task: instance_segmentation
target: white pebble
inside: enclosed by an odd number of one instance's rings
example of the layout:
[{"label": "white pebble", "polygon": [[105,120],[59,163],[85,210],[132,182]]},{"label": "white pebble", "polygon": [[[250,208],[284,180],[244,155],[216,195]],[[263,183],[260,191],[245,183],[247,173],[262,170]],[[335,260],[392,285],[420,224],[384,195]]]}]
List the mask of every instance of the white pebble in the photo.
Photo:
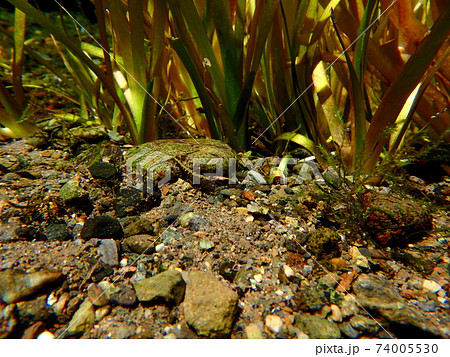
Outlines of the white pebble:
[{"label": "white pebble", "polygon": [[285,276],[289,279],[290,278],[294,276],[295,274],[293,270],[290,266],[286,265],[283,266]]},{"label": "white pebble", "polygon": [[257,283],[261,283],[263,279],[263,278],[262,274],[255,274],[253,278]]},{"label": "white pebble", "polygon": [[127,258],[123,258],[120,262],[120,266],[123,267],[127,266],[128,263],[128,259]]},{"label": "white pebble", "polygon": [[155,246],[155,251],[158,253],[164,252],[166,248],[164,244],[162,243]]},{"label": "white pebble", "polygon": [[37,339],[54,339],[54,334],[49,331],[46,331],[42,332],[38,337],[37,335]]},{"label": "white pebble", "polygon": [[437,293],[441,288],[441,286],[437,283],[431,280],[429,280],[425,279],[423,282],[423,288],[427,290],[434,292],[432,293]]},{"label": "white pebble", "polygon": [[279,288],[276,292],[275,290],[275,294],[279,296],[283,296],[284,294],[285,293],[281,290]]},{"label": "white pebble", "polygon": [[267,315],[265,319],[265,324],[267,328],[271,331],[275,333],[279,333],[283,325],[283,323],[280,317],[276,315]]}]

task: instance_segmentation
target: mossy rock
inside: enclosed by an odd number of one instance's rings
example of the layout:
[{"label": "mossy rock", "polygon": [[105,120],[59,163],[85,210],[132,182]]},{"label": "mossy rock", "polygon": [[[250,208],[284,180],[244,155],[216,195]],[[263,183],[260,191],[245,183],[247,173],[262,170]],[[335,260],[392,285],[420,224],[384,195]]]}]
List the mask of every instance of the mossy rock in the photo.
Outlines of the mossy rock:
[{"label": "mossy rock", "polygon": [[364,218],[364,226],[370,237],[377,243],[382,246],[401,246],[418,241],[432,229],[432,217],[428,209],[409,199],[372,193],[368,193],[363,196]]},{"label": "mossy rock", "polygon": [[[218,172],[218,176],[227,177],[230,165],[233,166],[236,162],[236,156],[234,151],[226,144],[218,140],[206,139],[172,139],[168,140],[158,140],[130,148],[124,154],[128,171],[131,169],[135,174],[137,166],[141,168],[144,175],[151,172],[155,180],[164,177],[169,173],[171,179],[181,177],[192,184],[194,174],[194,164],[197,172],[203,175],[209,173],[214,173]],[[200,171],[198,171],[198,165],[200,165]]]},{"label": "mossy rock", "polygon": [[339,245],[341,239],[337,232],[329,228],[319,228],[309,237],[308,242],[308,250],[317,257],[320,261],[328,261],[329,259],[338,257],[341,255]]}]

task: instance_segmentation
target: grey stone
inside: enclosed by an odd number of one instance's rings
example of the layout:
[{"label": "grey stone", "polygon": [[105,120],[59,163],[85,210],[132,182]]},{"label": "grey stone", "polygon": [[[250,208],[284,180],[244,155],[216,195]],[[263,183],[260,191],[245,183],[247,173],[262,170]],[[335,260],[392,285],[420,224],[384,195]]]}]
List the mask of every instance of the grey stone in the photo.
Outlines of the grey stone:
[{"label": "grey stone", "polygon": [[195,216],[190,219],[188,224],[189,228],[193,231],[203,231],[207,230],[210,226],[210,221],[206,218],[198,216]]},{"label": "grey stone", "polygon": [[181,238],[181,234],[177,231],[174,230],[170,228],[165,230],[161,233],[161,241],[166,245],[170,245],[175,241],[180,239]]},{"label": "grey stone", "polygon": [[0,339],[3,339],[8,337],[14,330],[18,324],[19,322],[16,315],[16,308],[15,304],[10,304],[12,305],[8,305],[4,306],[2,310],[0,310]]},{"label": "grey stone", "polygon": [[137,297],[140,302],[156,303],[163,302],[169,305],[178,305],[183,299],[185,292],[186,283],[184,281],[181,273],[176,270],[169,270],[153,277],[138,281],[133,282],[133,286],[136,292]]},{"label": "grey stone", "polygon": [[233,328],[238,309],[238,295],[231,289],[227,287],[214,278],[211,274],[198,271],[194,271],[189,274],[189,279],[186,291],[185,300],[183,306],[187,324],[191,327],[200,335],[211,338],[224,338],[229,336]]},{"label": "grey stone", "polygon": [[234,188],[230,188],[228,189],[224,189],[220,191],[220,195],[221,194],[224,196],[229,197],[233,196],[240,197],[242,196],[242,191],[243,190]]},{"label": "grey stone", "polygon": [[435,323],[431,318],[416,308],[407,306],[405,301],[391,283],[387,281],[384,277],[371,274],[361,274],[355,281],[352,286],[357,300],[364,308],[377,311],[381,316],[391,323],[391,330],[394,329],[394,334],[400,338],[415,338],[450,337],[450,327],[445,325]]},{"label": "grey stone", "polygon": [[100,256],[100,261],[105,264],[109,266],[115,267],[119,265],[119,252],[117,244],[115,240],[111,239],[102,239],[98,248],[97,251]]},{"label": "grey stone", "polygon": [[361,334],[361,333],[354,329],[350,323],[351,322],[346,321],[339,325],[341,331],[346,337],[354,339],[359,337]]},{"label": "grey stone", "polygon": [[336,339],[341,337],[341,332],[337,324],[319,317],[320,316],[305,314],[295,314],[295,326],[301,330],[309,335],[309,338],[316,339]]}]

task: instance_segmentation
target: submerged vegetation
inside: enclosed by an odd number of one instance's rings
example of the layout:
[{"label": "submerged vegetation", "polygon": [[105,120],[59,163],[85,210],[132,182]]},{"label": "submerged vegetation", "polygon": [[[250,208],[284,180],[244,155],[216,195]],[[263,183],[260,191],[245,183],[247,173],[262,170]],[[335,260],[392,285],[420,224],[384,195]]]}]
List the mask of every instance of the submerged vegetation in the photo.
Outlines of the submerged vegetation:
[{"label": "submerged vegetation", "polygon": [[[91,34],[83,25],[86,20],[62,15],[58,24],[25,0],[8,0],[16,9],[12,33],[4,27],[2,32],[12,44],[12,53],[2,53],[2,65],[11,73],[0,80],[0,121],[13,137],[27,137],[38,129],[26,116],[26,108],[31,99],[24,89],[24,61],[38,61],[68,86],[80,109],[76,117],[85,122],[102,122],[110,132],[126,129],[132,142],[136,144],[167,136],[216,138],[227,142],[237,151],[274,152],[284,155],[285,141],[297,143],[311,152],[324,164],[333,152],[346,171],[374,175],[377,165],[396,161],[405,144],[410,144],[420,136],[428,138],[428,143],[449,140],[450,114],[448,110],[450,67],[450,6],[443,0],[326,0],[322,1],[278,0],[257,1],[253,0],[170,0],[165,2],[150,0],[94,0],[97,24],[90,24]],[[60,57],[65,66],[57,68],[52,60],[34,50],[26,29],[37,24],[49,34],[47,46],[53,46],[52,53]],[[170,134],[161,129],[170,126]]]}]

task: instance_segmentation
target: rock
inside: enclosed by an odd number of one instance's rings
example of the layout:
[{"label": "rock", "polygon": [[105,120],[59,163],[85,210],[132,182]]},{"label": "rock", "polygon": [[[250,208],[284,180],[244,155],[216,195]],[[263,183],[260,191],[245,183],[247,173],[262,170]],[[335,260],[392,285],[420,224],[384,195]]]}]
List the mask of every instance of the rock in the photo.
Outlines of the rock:
[{"label": "rock", "polygon": [[20,227],[18,223],[13,221],[13,222],[4,223],[0,221],[0,242],[3,241],[12,241],[17,240],[17,237],[15,233],[16,229]]},{"label": "rock", "polygon": [[29,241],[36,240],[45,240],[46,238],[44,234],[38,229],[35,228],[31,226],[28,226],[24,227],[20,227],[16,229],[15,230],[15,235],[20,239]]},{"label": "rock", "polygon": [[184,309],[184,314],[188,325],[192,327],[198,334],[210,338],[224,338],[229,336],[233,328],[238,309],[238,296],[235,292],[218,281],[210,274],[198,271],[194,271],[189,274],[189,279],[186,291],[185,301],[183,305]]},{"label": "rock", "polygon": [[293,300],[299,308],[303,311],[314,311],[319,310],[325,305],[329,304],[329,300],[324,290],[319,288],[313,289],[307,288],[305,289],[301,289],[296,292],[294,296]]},{"label": "rock", "polygon": [[339,327],[334,323],[327,320],[321,318],[315,315],[303,314],[295,314],[295,326],[309,335],[309,338],[318,339],[329,339],[333,338],[336,339],[341,337],[341,333]]},{"label": "rock", "polygon": [[255,213],[265,215],[269,213],[269,208],[265,206],[261,205],[261,203],[251,203],[247,205],[247,209],[248,213]]},{"label": "rock", "polygon": [[61,272],[52,272],[43,270],[27,274],[21,272],[13,269],[9,269],[4,271],[0,272],[0,297],[5,303],[10,304],[20,301],[33,294],[41,290],[46,286],[58,280],[61,276]]},{"label": "rock", "polygon": [[36,322],[41,321],[50,321],[54,320],[55,316],[54,310],[46,304],[46,296],[38,296],[40,297],[31,300],[18,302],[17,304],[17,315],[21,324],[24,325],[31,325]]},{"label": "rock", "polygon": [[114,206],[116,213],[117,217],[121,218],[127,216],[132,216],[156,206],[159,204],[161,198],[161,194],[160,190],[156,189],[150,193],[131,187],[124,187],[119,190],[116,198],[114,202]]},{"label": "rock", "polygon": [[170,245],[174,243],[174,241],[178,240],[181,238],[181,234],[177,231],[173,230],[175,229],[168,228],[161,233],[161,241],[166,245]]},{"label": "rock", "polygon": [[153,277],[138,281],[133,283],[133,286],[136,292],[137,297],[140,302],[154,303],[163,302],[171,306],[178,305],[183,299],[185,292],[186,283],[184,281],[181,273],[176,270],[169,270]]},{"label": "rock", "polygon": [[162,253],[166,251],[166,245],[165,247],[164,243],[161,243],[155,246],[155,252],[158,253]]},{"label": "rock", "polygon": [[62,186],[59,192],[59,196],[62,201],[66,204],[76,204],[87,199],[88,194],[85,190],[81,188],[77,180],[69,180]]},{"label": "rock", "polygon": [[338,322],[342,322],[342,313],[340,309],[337,305],[333,304],[330,305],[331,310],[331,314],[330,316],[333,321]]},{"label": "rock", "polygon": [[251,323],[245,327],[245,332],[247,339],[263,339],[264,337],[260,329],[256,323]]},{"label": "rock", "polygon": [[46,326],[44,325],[46,324],[41,321],[37,321],[31,326],[26,329],[23,335],[22,339],[34,339],[46,331]]},{"label": "rock", "polygon": [[441,286],[437,283],[431,280],[424,279],[423,284],[423,288],[434,293],[437,293],[441,288]]},{"label": "rock", "polygon": [[124,250],[134,252],[140,254],[152,254],[155,249],[155,242],[157,239],[156,237],[145,234],[139,234],[141,235],[136,235],[125,238],[122,243]]},{"label": "rock", "polygon": [[189,212],[182,214],[179,218],[179,222],[181,227],[187,227],[189,224],[190,219],[197,216],[194,212]]},{"label": "rock", "polygon": [[327,228],[319,228],[309,237],[308,244],[308,250],[313,254],[320,260],[328,260],[332,258],[336,258],[340,256],[339,244],[341,240],[340,236],[336,232],[331,229]]},{"label": "rock", "polygon": [[119,266],[119,252],[117,244],[114,239],[102,239],[98,248],[97,252],[100,257],[100,261],[108,266],[115,267]]},{"label": "rock", "polygon": [[198,216],[195,216],[190,219],[189,219],[188,223],[189,229],[191,229],[193,231],[206,231],[210,226],[210,221],[206,218]]},{"label": "rock", "polygon": [[141,234],[154,235],[153,221],[150,220],[143,217],[136,216],[132,217],[130,216],[121,219],[120,222],[123,227],[124,235],[126,237],[137,235]]},{"label": "rock", "polygon": [[99,322],[111,312],[111,306],[109,305],[105,305],[95,310],[95,321],[98,322]]},{"label": "rock", "polygon": [[380,326],[378,322],[372,318],[368,317],[359,314],[357,315],[352,317],[349,322],[352,327],[356,330],[360,331],[365,334],[371,335],[375,335],[379,330]]},{"label": "rock", "polygon": [[381,195],[369,192],[364,195],[362,200],[365,220],[364,225],[371,238],[375,240],[378,244],[385,246],[400,246],[415,242],[424,236],[426,232],[432,230],[432,217],[429,211],[415,202],[409,199],[398,198],[391,195]]},{"label": "rock", "polygon": [[215,245],[212,241],[203,239],[199,241],[199,249],[208,251],[213,249]]},{"label": "rock", "polygon": [[17,318],[15,313],[16,307],[14,304],[8,305],[4,305],[0,304],[0,339],[7,338],[15,329],[19,322]]},{"label": "rock", "polygon": [[346,321],[339,325],[339,327],[342,333],[349,338],[356,339],[354,338],[358,338],[361,334],[360,332],[356,330],[351,326],[350,322]]},{"label": "rock", "polygon": [[107,180],[111,179],[116,175],[117,171],[114,165],[110,163],[106,162],[94,162],[88,169],[91,174],[94,178],[99,179]]},{"label": "rock", "polygon": [[222,189],[220,192],[221,195],[228,197],[234,196],[237,197],[241,197],[243,191],[241,189],[233,188],[228,188],[226,189]]},{"label": "rock", "polygon": [[81,231],[80,237],[83,239],[97,238],[101,239],[105,238],[120,239],[124,236],[122,227],[118,219],[112,217],[107,215],[103,215],[92,218],[87,219]]},{"label": "rock", "polygon": [[97,307],[101,307],[106,305],[110,302],[109,301],[108,297],[104,290],[98,285],[94,283],[91,283],[88,287],[87,291],[89,300],[93,303],[93,305]]},{"label": "rock", "polygon": [[361,274],[353,284],[353,291],[355,292],[357,301],[366,309],[375,310],[385,319],[390,322],[390,328],[397,338],[419,338],[446,337],[450,336],[450,327],[443,325],[436,325],[433,321],[429,319],[425,312],[422,312],[416,308],[407,306],[405,301],[394,287],[384,277],[371,274]]},{"label": "rock", "polygon": [[267,185],[267,181],[265,179],[263,175],[262,175],[258,172],[254,170],[249,170],[247,176],[244,180],[244,182],[248,180],[263,185]]},{"label": "rock", "polygon": [[48,225],[44,228],[44,233],[49,241],[55,241],[53,240],[62,241],[67,241],[72,239],[73,238],[72,231],[68,228],[66,224],[60,224],[52,223]]},{"label": "rock", "polygon": [[278,334],[283,326],[283,322],[281,318],[279,316],[271,314],[272,315],[267,315],[265,319],[265,326],[272,332],[276,334]]},{"label": "rock", "polygon": [[135,290],[126,286],[121,286],[119,285],[110,295],[109,299],[111,303],[125,307],[131,307],[135,305],[137,301],[137,298]]},{"label": "rock", "polygon": [[67,329],[67,332],[69,335],[74,334],[83,333],[89,330],[94,326],[95,322],[95,313],[93,305],[90,300],[85,300],[80,306],[73,316],[71,320]]}]

